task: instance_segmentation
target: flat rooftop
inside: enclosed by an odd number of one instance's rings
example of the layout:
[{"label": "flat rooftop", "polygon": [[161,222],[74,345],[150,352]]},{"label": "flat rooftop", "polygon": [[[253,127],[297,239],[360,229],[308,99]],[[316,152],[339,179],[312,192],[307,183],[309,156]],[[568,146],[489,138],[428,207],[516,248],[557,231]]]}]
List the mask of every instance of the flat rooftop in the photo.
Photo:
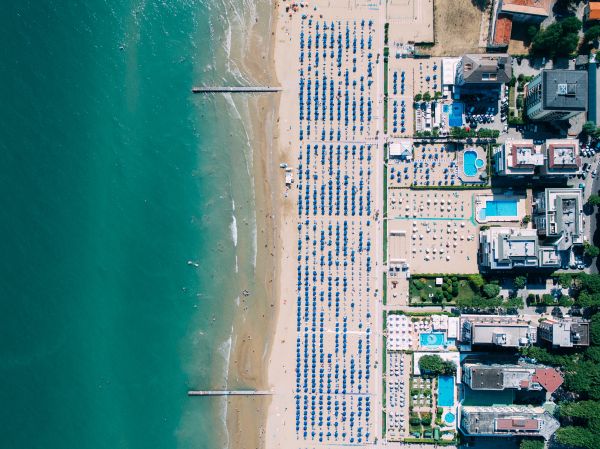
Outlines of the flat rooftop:
[{"label": "flat rooftop", "polygon": [[469,435],[494,435],[505,436],[518,435],[541,436],[548,440],[560,426],[558,421],[541,407],[534,407],[518,405],[508,406],[463,406],[460,410],[461,415],[460,426],[463,432]]},{"label": "flat rooftop", "polygon": [[543,94],[543,107],[547,110],[583,111],[587,110],[588,80],[587,72],[582,70],[571,70],[556,69],[552,70],[542,70]]},{"label": "flat rooftop", "polygon": [[510,166],[514,168],[533,168],[536,166],[542,165],[544,160],[543,155],[539,147],[534,144],[532,140],[518,140],[516,141],[507,141],[505,144],[505,148],[509,151],[510,159],[509,157]]},{"label": "flat rooftop", "polygon": [[500,391],[505,389],[528,390],[538,391],[543,389],[552,394],[563,382],[563,377],[556,369],[545,367],[540,365],[518,364],[478,364],[468,363],[463,366],[464,380],[473,390],[496,390]]},{"label": "flat rooftop", "polygon": [[555,139],[546,141],[548,163],[549,169],[573,168],[577,168],[581,166],[581,159],[578,155],[579,151],[579,146],[577,141],[564,139]]},{"label": "flat rooftop", "polygon": [[470,343],[473,345],[480,345],[491,344],[506,347],[517,347],[523,344],[535,342],[537,338],[535,330],[528,322],[519,320],[515,317],[503,316],[483,316],[465,315],[461,320],[461,341]]}]

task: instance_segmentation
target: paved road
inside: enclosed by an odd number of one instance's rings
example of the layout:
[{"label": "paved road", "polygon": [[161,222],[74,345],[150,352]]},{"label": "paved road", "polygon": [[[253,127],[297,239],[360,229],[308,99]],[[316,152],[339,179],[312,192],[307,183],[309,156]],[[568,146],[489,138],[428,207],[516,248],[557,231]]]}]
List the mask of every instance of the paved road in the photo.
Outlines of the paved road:
[{"label": "paved road", "polygon": [[[600,246],[600,224],[598,221],[600,217],[596,210],[589,210],[588,207],[584,207],[585,230],[586,236],[589,236],[591,242],[597,246]],[[600,177],[593,178],[589,173],[585,181],[577,178],[569,182],[570,185],[577,186],[582,183],[585,185],[583,196],[585,202],[591,194],[598,194],[600,190]],[[600,155],[596,155],[592,158],[584,158],[584,162],[588,163],[592,166],[592,170],[597,169],[600,159]],[[597,258],[596,263],[589,267],[589,271],[592,273],[598,273],[600,266],[600,258]]]}]

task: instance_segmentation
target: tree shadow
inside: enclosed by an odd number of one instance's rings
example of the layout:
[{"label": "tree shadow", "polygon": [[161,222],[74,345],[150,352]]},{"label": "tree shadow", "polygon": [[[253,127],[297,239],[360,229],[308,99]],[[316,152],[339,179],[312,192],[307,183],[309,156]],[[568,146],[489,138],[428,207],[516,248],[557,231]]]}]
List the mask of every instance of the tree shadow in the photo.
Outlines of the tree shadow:
[{"label": "tree shadow", "polygon": [[[594,233],[591,237],[591,240],[594,246],[600,246],[600,214],[596,213],[596,227]],[[599,272],[600,270],[600,257],[597,257],[595,262],[596,268]]]},{"label": "tree shadow", "polygon": [[556,69],[567,69],[569,68],[569,64],[570,58],[566,57],[557,57],[554,59],[554,63],[553,68]]},{"label": "tree shadow", "polygon": [[489,5],[491,0],[471,0],[473,6],[477,7],[480,11],[484,11]]},{"label": "tree shadow", "polygon": [[553,14],[557,18],[561,18],[569,16],[575,15],[575,11],[580,3],[581,3],[587,0],[557,0],[554,5],[552,9]]}]

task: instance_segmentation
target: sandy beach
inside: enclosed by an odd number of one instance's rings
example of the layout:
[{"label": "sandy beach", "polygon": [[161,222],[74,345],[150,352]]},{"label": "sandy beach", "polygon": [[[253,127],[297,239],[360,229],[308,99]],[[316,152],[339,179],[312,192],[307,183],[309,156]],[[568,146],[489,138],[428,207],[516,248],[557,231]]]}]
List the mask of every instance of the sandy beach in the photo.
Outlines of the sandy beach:
[{"label": "sandy beach", "polygon": [[[266,95],[256,95],[240,99],[247,104],[247,130],[253,150],[253,171],[256,212],[256,288],[248,296],[240,295],[240,302],[244,313],[238,314],[234,323],[229,372],[229,387],[262,390],[268,389],[267,376],[267,363],[277,311],[276,293],[279,287],[279,269],[280,245],[276,244],[279,240],[280,201],[283,184],[283,178],[278,165],[281,158],[277,144],[277,127],[275,121],[278,115],[279,103],[278,94]],[[232,60],[238,62],[243,73],[256,85],[277,85],[273,63],[274,43],[270,38],[276,22],[276,15],[272,13],[271,1],[262,1],[257,6],[257,19],[249,27],[248,37],[240,47],[232,46]],[[264,429],[270,398],[266,396],[251,397],[228,397],[227,402],[227,424],[230,448],[264,448]]]},{"label": "sandy beach", "polygon": [[[381,230],[376,207],[380,200],[382,180],[379,134],[383,122],[370,114],[381,100],[381,82],[376,64],[382,63],[382,35],[377,29],[381,11],[340,2],[317,1],[297,12],[286,10],[287,2],[279,4],[275,52],[277,78],[282,88],[279,126],[281,161],[293,166],[295,178],[282,203],[279,309],[268,373],[269,387],[273,394],[267,417],[266,448],[287,448],[297,445],[316,447],[334,447],[338,444],[363,444],[377,441],[379,433],[377,406],[379,369],[378,318],[374,313],[382,280],[370,266],[378,264]],[[318,40],[319,28],[330,31],[332,51],[325,53],[330,44],[323,44],[323,60],[319,67],[319,59],[305,61],[300,42],[305,35]],[[310,105],[305,118],[298,105],[303,81],[322,86],[323,100],[311,115]],[[346,29],[356,37],[354,55],[346,44],[345,57],[338,53],[339,71],[335,67],[333,27],[341,34]],[[343,89],[346,65],[346,95],[334,95],[334,84]],[[342,97],[347,99],[345,122],[340,115]],[[334,165],[339,168],[338,174],[348,180],[345,185],[336,178]],[[326,87],[331,96],[330,108],[326,108]],[[306,274],[303,288],[300,282],[300,271]],[[312,63],[319,68],[313,76],[310,67]],[[332,189],[332,182],[338,182],[337,194]],[[310,202],[308,191],[310,187],[315,199]],[[337,121],[333,111],[337,100]],[[325,192],[329,184],[329,202]],[[317,200],[320,188],[322,201]],[[355,107],[350,115],[350,103]]]}]

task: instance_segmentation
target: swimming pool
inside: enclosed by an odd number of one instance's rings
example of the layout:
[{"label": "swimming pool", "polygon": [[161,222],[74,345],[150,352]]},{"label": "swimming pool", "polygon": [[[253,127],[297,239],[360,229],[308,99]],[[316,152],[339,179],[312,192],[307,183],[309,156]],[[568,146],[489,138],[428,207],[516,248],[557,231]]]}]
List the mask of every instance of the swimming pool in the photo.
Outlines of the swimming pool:
[{"label": "swimming pool", "polygon": [[445,337],[443,333],[420,333],[420,345],[426,347],[434,347],[443,346],[445,342]]},{"label": "swimming pool", "polygon": [[464,105],[461,103],[452,103],[451,110],[449,116],[449,126],[454,127],[461,127],[463,123],[462,118],[464,111]]},{"label": "swimming pool", "polygon": [[517,200],[494,200],[486,202],[486,207],[484,208],[486,217],[496,217],[500,216],[505,217],[518,216]]},{"label": "swimming pool", "polygon": [[455,423],[454,422],[456,417],[453,412],[448,412],[444,417],[444,421],[449,424]]},{"label": "swimming pool", "polygon": [[454,376],[439,376],[438,381],[438,406],[445,407],[450,407],[454,405]]},{"label": "swimming pool", "polygon": [[476,176],[478,170],[484,166],[484,161],[477,157],[477,151],[469,150],[464,152],[463,159],[463,171],[465,175],[471,177]]}]

